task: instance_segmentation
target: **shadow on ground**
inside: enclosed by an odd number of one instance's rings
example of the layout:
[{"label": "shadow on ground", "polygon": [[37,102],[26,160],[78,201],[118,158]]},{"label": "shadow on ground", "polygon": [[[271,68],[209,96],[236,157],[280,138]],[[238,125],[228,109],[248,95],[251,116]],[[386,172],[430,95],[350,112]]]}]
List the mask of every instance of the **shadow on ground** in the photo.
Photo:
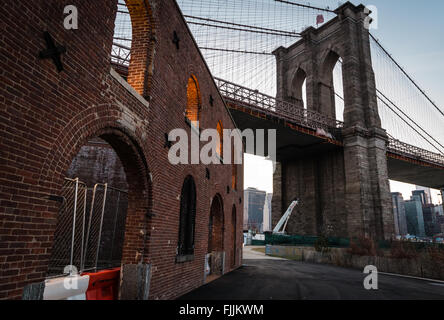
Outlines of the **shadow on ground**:
[{"label": "shadow on ground", "polygon": [[251,259],[244,259],[242,267],[188,294],[183,296],[178,300],[383,300],[388,299],[399,300],[422,299],[433,299],[444,300],[444,284],[379,274],[379,290],[365,290],[363,283],[364,279],[367,275],[358,270],[349,269],[328,265],[313,264],[282,259],[266,259],[263,254],[253,252],[248,247],[243,256]]}]

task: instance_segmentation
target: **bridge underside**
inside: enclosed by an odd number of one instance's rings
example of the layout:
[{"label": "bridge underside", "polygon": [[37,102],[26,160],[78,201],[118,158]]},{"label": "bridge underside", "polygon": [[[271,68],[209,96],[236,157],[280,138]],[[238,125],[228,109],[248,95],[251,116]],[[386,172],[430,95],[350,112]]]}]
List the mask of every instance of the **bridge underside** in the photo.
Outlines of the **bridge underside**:
[{"label": "bridge underside", "polygon": [[[274,118],[258,112],[247,112],[230,107],[230,111],[239,129],[244,130],[249,128],[254,129],[277,129],[277,162],[296,160],[326,153],[336,150],[342,149],[342,142],[324,137],[319,135],[313,130],[294,125],[280,119]],[[387,162],[389,179],[436,189],[442,189],[444,186],[444,167],[433,165],[404,156],[402,156],[392,153],[387,153]]]},{"label": "bridge underside", "polygon": [[389,179],[431,188],[436,189],[440,189],[444,188],[444,167],[432,166],[412,159],[404,158],[394,154],[388,153],[388,169]]},{"label": "bridge underside", "polygon": [[[316,134],[315,131],[291,124],[285,121],[258,113],[247,113],[234,109],[229,109],[237,125],[240,130],[251,129],[255,130],[258,129],[276,129],[276,149],[278,162],[285,161],[294,160],[313,155],[325,153],[342,148],[342,144],[338,141],[333,140]],[[266,148],[265,152],[267,153],[268,143],[267,135],[265,137]]]}]

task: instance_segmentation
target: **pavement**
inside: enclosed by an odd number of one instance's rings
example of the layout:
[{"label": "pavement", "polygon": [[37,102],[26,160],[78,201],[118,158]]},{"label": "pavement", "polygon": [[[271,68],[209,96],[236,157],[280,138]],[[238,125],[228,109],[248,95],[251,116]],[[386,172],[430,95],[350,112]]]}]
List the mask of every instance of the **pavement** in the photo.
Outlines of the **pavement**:
[{"label": "pavement", "polygon": [[286,260],[286,259],[275,257],[268,256],[261,252],[252,249],[258,248],[262,248],[260,249],[265,250],[265,247],[261,246],[254,246],[256,247],[249,246],[245,246],[243,249],[243,260]]},{"label": "pavement", "polygon": [[411,300],[415,299],[444,300],[444,283],[405,278],[388,275],[378,274],[378,290],[366,290],[362,284],[367,274],[363,274],[360,270],[350,269],[328,265],[314,264],[270,257],[258,252],[252,251],[250,247],[244,247],[243,265],[236,270],[183,296],[178,300]]}]

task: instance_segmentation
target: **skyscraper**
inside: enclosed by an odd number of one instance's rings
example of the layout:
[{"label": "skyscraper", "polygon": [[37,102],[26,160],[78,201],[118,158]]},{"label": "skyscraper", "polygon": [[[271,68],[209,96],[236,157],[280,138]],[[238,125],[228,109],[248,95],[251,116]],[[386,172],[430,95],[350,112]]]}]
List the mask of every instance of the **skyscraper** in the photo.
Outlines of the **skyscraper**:
[{"label": "skyscraper", "polygon": [[393,207],[394,220],[395,226],[395,231],[396,235],[406,236],[408,233],[406,215],[405,206],[402,194],[400,193],[391,193],[392,197]]},{"label": "skyscraper", "polygon": [[263,231],[272,231],[272,214],[271,203],[273,194],[272,193],[268,193],[266,196],[264,206],[264,214]]},{"label": "skyscraper", "polygon": [[416,187],[416,191],[424,191],[425,202],[424,205],[433,203],[432,202],[431,191],[431,189],[427,187],[417,186]]},{"label": "skyscraper", "polygon": [[426,237],[425,233],[423,213],[422,206],[422,199],[420,195],[413,195],[409,201],[405,201],[405,208],[407,224],[408,233],[420,237]]},{"label": "skyscraper", "polygon": [[266,192],[259,190],[255,188],[249,188],[246,190],[244,190],[244,229],[251,229],[257,232],[263,232],[264,212],[264,207],[266,195]]},{"label": "skyscraper", "polygon": [[417,196],[419,197],[422,204],[422,206],[427,206],[425,205],[431,204],[430,198],[429,195],[426,190],[415,190],[413,191],[412,192],[412,196]]},{"label": "skyscraper", "polygon": [[439,207],[432,204],[430,204],[423,207],[423,211],[424,221],[425,232],[428,237],[432,237],[437,234],[441,233],[440,223],[438,223],[439,209]]}]

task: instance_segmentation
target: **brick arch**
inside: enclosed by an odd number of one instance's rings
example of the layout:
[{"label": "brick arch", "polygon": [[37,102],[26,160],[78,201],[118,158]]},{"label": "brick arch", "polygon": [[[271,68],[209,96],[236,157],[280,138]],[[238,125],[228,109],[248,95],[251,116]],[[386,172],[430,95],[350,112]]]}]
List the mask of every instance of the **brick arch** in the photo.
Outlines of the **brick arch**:
[{"label": "brick arch", "polygon": [[60,131],[58,135],[54,138],[52,148],[46,155],[43,161],[43,165],[39,174],[38,184],[43,187],[50,188],[54,187],[54,185],[58,187],[60,182],[60,175],[64,174],[69,166],[70,162],[79,151],[81,147],[85,144],[87,140],[95,135],[101,130],[105,128],[117,128],[131,136],[136,141],[138,145],[142,146],[142,136],[131,133],[132,129],[118,121],[125,117],[135,117],[120,106],[110,103],[90,106],[84,109],[73,117]]},{"label": "brick arch", "polygon": [[138,93],[145,97],[149,96],[152,81],[154,57],[154,46],[156,41],[155,34],[155,21],[152,8],[149,0],[124,0],[128,9],[130,15],[132,27],[131,59],[129,65],[127,81]]},{"label": "brick arch", "polygon": [[141,230],[148,230],[148,222],[145,220],[147,213],[151,211],[153,205],[152,196],[152,182],[149,169],[145,158],[141,136],[134,132],[119,121],[124,113],[118,106],[112,105],[90,107],[79,114],[69,123],[65,127],[54,141],[54,146],[44,162],[39,181],[39,185],[45,190],[53,194],[59,194],[65,175],[72,161],[80,150],[90,139],[98,137],[104,140],[111,146],[118,156],[124,168],[128,185],[128,202],[127,217],[125,229],[125,238],[122,257],[122,263],[136,263],[141,262],[142,258],[147,256],[147,247],[141,234]]}]

